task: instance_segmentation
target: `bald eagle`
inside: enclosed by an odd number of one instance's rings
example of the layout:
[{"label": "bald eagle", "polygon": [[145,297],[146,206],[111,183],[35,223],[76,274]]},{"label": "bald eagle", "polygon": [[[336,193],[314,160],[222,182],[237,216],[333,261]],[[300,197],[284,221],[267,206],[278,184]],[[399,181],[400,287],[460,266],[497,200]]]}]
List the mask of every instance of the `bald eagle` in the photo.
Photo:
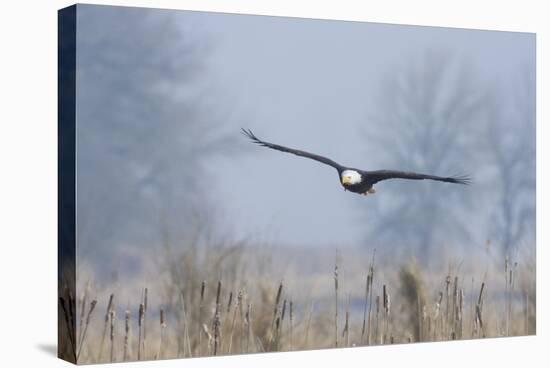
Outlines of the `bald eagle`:
[{"label": "bald eagle", "polygon": [[317,161],[330,166],[337,170],[341,184],[345,190],[364,195],[376,193],[373,185],[383,180],[391,179],[430,180],[467,185],[472,180],[467,176],[443,177],[412,172],[385,170],[367,171],[343,166],[328,158],[307,152],[263,141],[258,138],[249,130],[242,128],[242,133],[253,141],[252,142],[261,146],[307,158]]}]

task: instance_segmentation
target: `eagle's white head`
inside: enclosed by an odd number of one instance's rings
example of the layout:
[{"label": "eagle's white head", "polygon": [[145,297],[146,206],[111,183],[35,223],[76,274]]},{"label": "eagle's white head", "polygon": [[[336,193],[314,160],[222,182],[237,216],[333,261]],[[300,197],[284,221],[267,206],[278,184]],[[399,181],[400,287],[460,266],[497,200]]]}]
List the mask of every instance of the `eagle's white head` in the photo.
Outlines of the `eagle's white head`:
[{"label": "eagle's white head", "polygon": [[341,175],[341,181],[343,185],[352,185],[360,183],[362,181],[362,177],[360,173],[354,170],[351,170],[347,169],[349,170],[344,170]]}]

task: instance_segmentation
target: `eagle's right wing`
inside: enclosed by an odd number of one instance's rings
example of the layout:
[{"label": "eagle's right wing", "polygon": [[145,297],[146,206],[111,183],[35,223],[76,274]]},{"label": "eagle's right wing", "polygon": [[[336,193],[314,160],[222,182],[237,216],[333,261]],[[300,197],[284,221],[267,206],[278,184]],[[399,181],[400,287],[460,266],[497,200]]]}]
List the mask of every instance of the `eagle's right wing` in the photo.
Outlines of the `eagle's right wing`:
[{"label": "eagle's right wing", "polygon": [[259,145],[284,152],[291,153],[295,155],[308,158],[325,164],[333,167],[340,171],[344,169],[341,165],[330,159],[322,156],[299,150],[286,147],[280,145],[274,144],[267,142],[261,140],[254,135],[251,130],[246,130],[243,128],[241,128],[242,132],[255,143]]}]

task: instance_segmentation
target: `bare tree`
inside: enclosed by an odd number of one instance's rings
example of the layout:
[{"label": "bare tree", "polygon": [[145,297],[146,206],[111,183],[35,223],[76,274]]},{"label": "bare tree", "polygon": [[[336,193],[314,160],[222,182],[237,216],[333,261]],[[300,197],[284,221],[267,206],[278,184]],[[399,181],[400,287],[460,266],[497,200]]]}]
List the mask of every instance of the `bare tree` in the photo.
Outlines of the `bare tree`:
[{"label": "bare tree", "polygon": [[115,244],[135,245],[156,243],[167,233],[175,240],[185,231],[185,225],[195,212],[208,207],[208,203],[203,195],[205,186],[212,189],[216,184],[205,179],[204,162],[211,155],[232,149],[230,142],[217,126],[224,112],[209,85],[204,61],[211,41],[200,35],[179,15],[163,10],[79,5],[77,67],[77,123],[78,157],[77,166],[79,255],[90,257],[101,255]]},{"label": "bare tree", "polygon": [[[479,152],[476,148],[479,144],[477,137],[485,117],[486,94],[477,82],[467,64],[453,61],[452,55],[441,51],[429,51],[407,62],[406,66],[396,69],[382,78],[378,95],[374,98],[364,130],[368,148],[367,152],[372,168],[383,168],[415,171],[438,175],[459,174],[475,175]],[[363,221],[368,241],[381,242],[388,245],[427,252],[436,245],[467,240],[470,236],[466,224],[468,220],[465,211],[473,201],[466,188],[444,185],[438,183],[401,181],[395,180],[381,185],[378,194],[363,203]]]},{"label": "bare tree", "polygon": [[500,246],[503,253],[510,255],[511,249],[519,246],[521,242],[531,240],[534,235],[536,174],[535,159],[535,86],[533,72],[525,67],[514,83],[514,94],[510,96],[499,96],[501,100],[507,103],[492,103],[491,118],[487,127],[489,142],[489,152],[494,163],[494,176],[495,190],[498,195],[491,220],[492,230],[492,237]]}]

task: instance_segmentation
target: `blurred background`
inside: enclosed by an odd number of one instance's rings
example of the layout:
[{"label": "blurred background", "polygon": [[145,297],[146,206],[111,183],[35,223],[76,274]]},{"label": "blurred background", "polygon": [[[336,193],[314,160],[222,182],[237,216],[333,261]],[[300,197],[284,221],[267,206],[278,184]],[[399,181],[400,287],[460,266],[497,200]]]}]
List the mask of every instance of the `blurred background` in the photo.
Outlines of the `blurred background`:
[{"label": "blurred background", "polygon": [[[131,257],[160,243],[185,237],[198,221],[206,221],[213,235],[275,243],[285,247],[321,250],[365,245],[423,255],[442,247],[463,256],[491,241],[500,252],[509,253],[523,241],[533,244],[535,211],[535,36],[531,34],[179,11],[92,6],[80,6],[78,16],[78,234],[79,260],[120,273],[138,265],[122,262],[121,254]],[[253,146],[239,132],[240,127],[250,128],[262,139],[327,156],[342,164],[367,169],[392,169],[418,171],[439,175],[470,174],[475,182],[469,188],[436,183],[392,180],[379,184],[377,195],[364,198],[343,191],[333,169],[309,160]]]}]

